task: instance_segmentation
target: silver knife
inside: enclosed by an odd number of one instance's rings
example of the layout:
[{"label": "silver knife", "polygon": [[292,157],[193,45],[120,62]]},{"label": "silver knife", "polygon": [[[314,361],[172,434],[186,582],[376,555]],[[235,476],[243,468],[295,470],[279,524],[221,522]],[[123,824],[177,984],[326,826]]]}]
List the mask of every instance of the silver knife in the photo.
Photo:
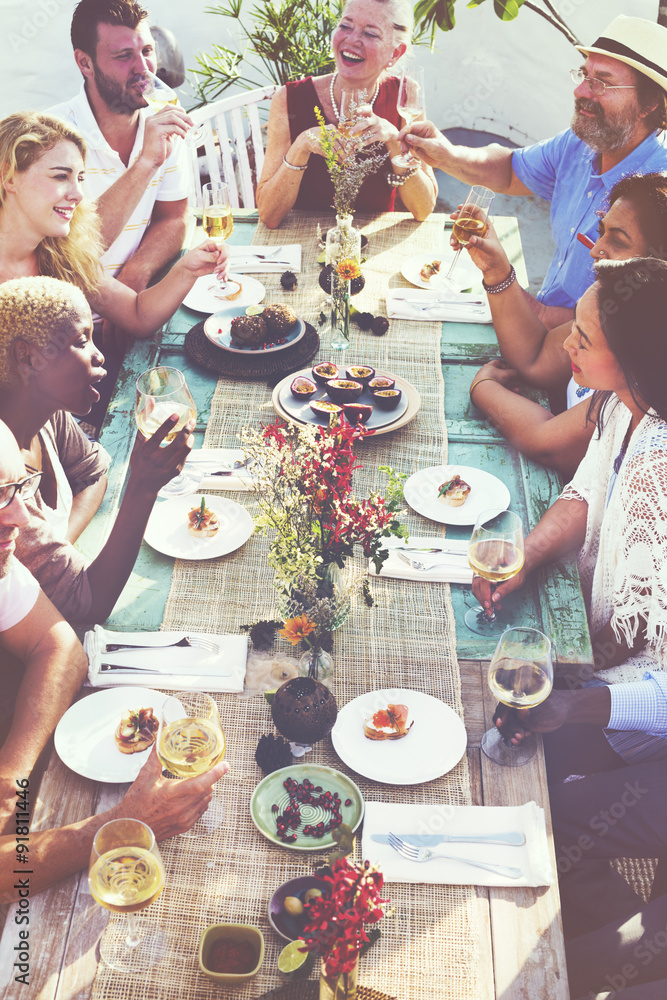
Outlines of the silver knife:
[{"label": "silver knife", "polygon": [[427,306],[446,305],[461,306],[463,307],[471,305],[478,306],[483,306],[486,304],[484,300],[464,299],[447,299],[437,298],[427,302],[423,298],[415,296],[393,296],[394,301],[402,301],[410,304]]},{"label": "silver knife", "polygon": [[467,551],[460,548],[444,547],[427,547],[407,546],[392,546],[388,547],[388,551],[407,551],[429,553],[438,553],[454,555],[459,555],[467,557]]},{"label": "silver knife", "polygon": [[[182,666],[178,667],[171,671],[160,670],[153,668],[138,666],[127,666],[119,664],[108,664],[104,663],[100,665],[100,672],[116,671],[129,672],[140,671],[146,673],[157,674],[161,674],[169,676],[181,673],[187,669]],[[220,677],[229,677],[232,673],[216,673],[210,676]],[[191,673],[198,674],[195,668]],[[158,649],[161,647],[154,647]]]},{"label": "silver knife", "polygon": [[[505,833],[484,835],[446,834],[396,834],[403,840],[415,847],[432,846],[444,843],[470,843],[515,846],[522,846],[526,841],[524,834],[518,831],[512,831]],[[370,839],[376,843],[389,844],[389,834],[372,834]]]}]

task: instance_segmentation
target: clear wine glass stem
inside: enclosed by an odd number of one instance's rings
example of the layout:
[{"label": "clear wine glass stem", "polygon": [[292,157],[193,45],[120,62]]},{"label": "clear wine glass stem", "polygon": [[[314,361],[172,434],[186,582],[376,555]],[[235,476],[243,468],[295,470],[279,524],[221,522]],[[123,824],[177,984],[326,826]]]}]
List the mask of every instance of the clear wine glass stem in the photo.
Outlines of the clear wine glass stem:
[{"label": "clear wine glass stem", "polygon": [[445,277],[445,281],[451,278],[453,272],[458,261],[462,251],[462,247],[459,247],[455,254],[449,269]]},{"label": "clear wine glass stem", "polygon": [[125,941],[126,946],[130,949],[134,949],[139,945],[141,938],[139,923],[136,914],[131,912],[127,914],[127,930],[128,932]]}]

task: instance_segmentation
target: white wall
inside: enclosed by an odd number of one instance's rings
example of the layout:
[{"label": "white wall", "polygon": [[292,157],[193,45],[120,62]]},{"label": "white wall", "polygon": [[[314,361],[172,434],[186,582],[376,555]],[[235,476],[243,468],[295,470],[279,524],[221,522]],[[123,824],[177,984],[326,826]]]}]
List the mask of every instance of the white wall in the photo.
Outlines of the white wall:
[{"label": "white wall", "polygon": [[[495,17],[492,0],[470,11],[465,0],[457,0],[457,24],[453,32],[437,34],[437,51],[419,50],[427,71],[428,114],[442,129],[458,126],[496,132],[521,144],[548,136],[567,126],[572,110],[572,85],[567,71],[579,63],[579,55],[564,37],[533,11],[524,8],[514,22],[504,24]],[[73,61],[68,34],[74,0],[0,0],[0,62],[3,85],[0,91],[0,117],[19,109],[32,107],[41,110],[79,90],[80,76]],[[195,66],[195,52],[208,48],[212,40],[233,48],[234,38],[221,17],[203,12],[210,0],[144,0],[154,22],[175,31],[188,68]],[[592,42],[619,12],[656,20],[659,0],[555,0],[560,12],[584,44]],[[244,0],[249,10],[256,0]]]}]

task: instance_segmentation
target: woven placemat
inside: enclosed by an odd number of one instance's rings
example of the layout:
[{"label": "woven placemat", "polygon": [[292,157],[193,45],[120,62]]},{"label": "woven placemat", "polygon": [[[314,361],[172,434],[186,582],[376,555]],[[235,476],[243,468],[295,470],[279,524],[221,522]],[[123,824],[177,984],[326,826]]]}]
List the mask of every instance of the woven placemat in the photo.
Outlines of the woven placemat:
[{"label": "woven placemat", "polygon": [[[262,775],[253,758],[259,736],[274,731],[268,703],[262,697],[243,700],[224,694],[218,696],[231,772],[222,780],[227,822],[212,836],[198,840],[177,839],[161,846],[168,875],[165,890],[148,912],[170,932],[170,946],[166,958],[142,979],[125,979],[101,967],[93,988],[93,1000],[159,1000],[174,993],[174,983],[181,997],[251,1000],[280,985],[276,962],[283,944],[268,923],[267,904],[274,890],[286,880],[307,873],[327,858],[325,853],[307,855],[274,846],[260,835],[250,819],[249,802]],[[335,633],[334,650],[334,694],[340,706],[368,691],[399,686],[432,694],[463,715],[453,613],[448,585],[372,578],[373,609],[367,609],[360,598],[344,626]],[[382,938],[361,960],[360,977],[391,997],[399,993],[402,1000],[479,1000],[480,912],[471,886],[387,884],[393,911],[381,921]],[[423,406],[412,422],[396,432],[364,441],[356,450],[355,492],[360,497],[385,486],[379,467],[388,464],[408,473],[447,461],[443,379],[439,353],[441,328],[439,323],[392,321],[384,339],[354,329],[344,364],[364,364],[401,374],[419,390]],[[276,616],[276,594],[268,561],[268,539],[255,535],[238,551],[216,560],[176,563],[163,627],[236,634],[242,624]],[[399,213],[379,216],[363,227],[369,238],[365,288],[354,301],[360,309],[383,314],[387,283],[400,282],[401,262],[411,255],[437,256],[443,243],[442,218],[434,217],[421,224]],[[227,921],[251,923],[263,930],[266,946],[264,966],[250,983],[234,989],[214,985],[197,971],[196,956],[200,934],[208,924]],[[365,800],[463,805],[472,801],[466,755],[449,774],[423,785],[391,786],[364,779],[342,764],[327,737],[308,754],[309,762],[336,767],[357,782]],[[221,378],[212,402],[205,443],[206,447],[238,447],[240,427],[275,421],[270,392],[261,383],[244,383],[241,393],[233,380]],[[293,212],[276,233],[258,225],[256,244],[302,243],[303,253],[298,288],[285,299],[306,322],[314,323],[325,298],[318,285],[317,236],[312,216]],[[412,533],[424,532],[424,521],[406,507],[405,520]],[[364,559],[349,559],[346,572],[353,576],[367,569]],[[259,511],[252,493],[238,497],[253,517]],[[277,291],[279,275],[267,275],[267,297]],[[332,355],[325,334],[318,359],[324,361]],[[429,525],[429,533],[445,535],[444,527]]]},{"label": "woven placemat", "polygon": [[185,349],[197,364],[220,375],[236,378],[268,378],[277,381],[285,375],[296,371],[306,365],[314,358],[320,347],[320,339],[314,327],[308,323],[303,337],[295,344],[281,351],[258,355],[236,354],[217,347],[204,334],[204,321],[200,321],[185,334]]},{"label": "woven placemat", "polygon": [[[318,1000],[319,994],[319,982],[312,980],[306,982],[298,982],[271,990],[261,996],[258,1000]],[[397,1000],[397,998],[364,986],[357,986],[357,1000]]]}]

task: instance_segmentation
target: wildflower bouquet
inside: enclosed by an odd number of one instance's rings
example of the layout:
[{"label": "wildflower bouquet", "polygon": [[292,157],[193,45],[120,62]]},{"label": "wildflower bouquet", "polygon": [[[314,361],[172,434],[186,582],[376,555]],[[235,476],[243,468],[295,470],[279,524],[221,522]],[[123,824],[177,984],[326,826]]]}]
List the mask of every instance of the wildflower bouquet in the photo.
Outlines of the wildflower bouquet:
[{"label": "wildflower bouquet", "polygon": [[[254,477],[256,496],[261,512],[256,521],[256,531],[274,533],[268,561],[275,571],[275,587],[288,598],[303,595],[305,583],[315,583],[320,599],[332,598],[333,591],[321,587],[332,564],[342,568],[358,544],[379,571],[387,555],[381,540],[390,536],[407,537],[407,528],[398,521],[397,512],[402,500],[402,482],[405,476],[387,467],[381,467],[389,481],[385,497],[373,491],[367,498],[358,499],[352,491],[352,473],[357,468],[352,445],[368,432],[360,425],[353,426],[344,421],[327,427],[311,426],[300,427],[286,426],[279,421],[258,431],[248,428],[243,431],[244,450],[256,460]],[[321,613],[322,627],[327,614],[336,610],[322,606]],[[302,602],[304,608],[314,604],[306,594]]]},{"label": "wildflower bouquet", "polygon": [[358,193],[366,177],[378,170],[388,156],[387,148],[382,144],[380,153],[367,150],[359,151],[358,147],[343,138],[334,127],[327,126],[320,108],[316,106],[314,110],[320,126],[320,142],[324,152],[328,171],[334,188],[334,206],[337,216],[344,216],[352,214]]},{"label": "wildflower bouquet", "polygon": [[385,908],[388,901],[380,896],[383,885],[383,876],[378,867],[366,861],[362,864],[355,863],[346,856],[333,863],[332,874],[323,877],[329,885],[321,897],[311,900],[308,905],[309,920],[301,936],[304,942],[304,950],[313,951],[323,957],[323,974],[328,978],[350,975],[355,969],[360,951],[370,941],[365,926],[378,923],[385,914]]}]

